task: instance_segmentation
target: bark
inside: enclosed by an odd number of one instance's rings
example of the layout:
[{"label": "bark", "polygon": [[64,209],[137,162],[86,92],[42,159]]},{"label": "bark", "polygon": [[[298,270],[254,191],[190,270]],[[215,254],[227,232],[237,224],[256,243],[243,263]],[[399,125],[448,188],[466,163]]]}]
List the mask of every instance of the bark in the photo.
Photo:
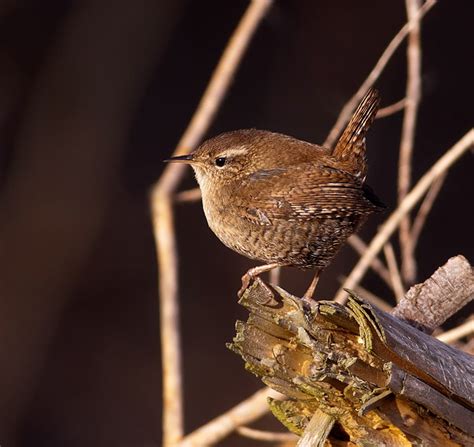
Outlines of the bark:
[{"label": "bark", "polygon": [[459,255],[450,259],[422,284],[417,284],[411,288],[397,306],[393,314],[397,317],[405,320],[428,333],[431,332],[474,298],[474,271],[465,257]]},{"label": "bark", "polygon": [[334,443],[348,440],[357,445],[409,446],[416,442],[428,446],[462,446],[474,445],[474,397],[473,393],[474,365],[472,357],[443,343],[397,318],[366,303],[352,292],[346,307],[333,302],[305,302],[277,287],[270,287],[257,278],[246,290],[240,301],[250,312],[247,322],[237,322],[237,335],[229,347],[243,357],[247,369],[261,378],[265,384],[287,396],[287,400],[268,399],[271,411],[290,431],[308,438],[313,415],[321,412],[333,418],[338,429],[332,431],[326,441]]}]

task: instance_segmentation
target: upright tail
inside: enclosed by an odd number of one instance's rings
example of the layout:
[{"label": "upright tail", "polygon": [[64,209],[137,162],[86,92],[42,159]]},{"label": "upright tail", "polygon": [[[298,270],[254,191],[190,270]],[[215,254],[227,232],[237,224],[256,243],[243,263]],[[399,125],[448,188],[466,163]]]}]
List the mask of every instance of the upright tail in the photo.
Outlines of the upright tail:
[{"label": "upright tail", "polygon": [[344,131],[338,141],[333,151],[333,156],[342,161],[347,162],[350,172],[359,177],[365,178],[367,169],[365,154],[366,153],[365,136],[376,115],[379,105],[380,99],[378,91],[372,87],[366,94],[358,106]]}]

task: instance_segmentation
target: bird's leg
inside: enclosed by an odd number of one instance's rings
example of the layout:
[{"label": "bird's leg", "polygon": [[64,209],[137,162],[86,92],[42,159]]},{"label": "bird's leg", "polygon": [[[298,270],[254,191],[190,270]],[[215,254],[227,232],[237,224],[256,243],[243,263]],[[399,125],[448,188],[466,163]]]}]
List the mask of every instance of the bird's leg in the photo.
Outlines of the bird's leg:
[{"label": "bird's leg", "polygon": [[242,277],[242,285],[238,293],[239,298],[250,284],[250,281],[262,273],[269,271],[275,268],[280,266],[282,264],[276,263],[271,263],[252,268],[247,271]]},{"label": "bird's leg", "polygon": [[280,279],[281,267],[279,266],[269,271],[269,282],[273,285],[279,285],[280,283]]},{"label": "bird's leg", "polygon": [[307,301],[311,301],[315,290],[319,280],[319,278],[321,271],[320,269],[317,269],[310,285],[305,293],[302,298],[302,299]]}]

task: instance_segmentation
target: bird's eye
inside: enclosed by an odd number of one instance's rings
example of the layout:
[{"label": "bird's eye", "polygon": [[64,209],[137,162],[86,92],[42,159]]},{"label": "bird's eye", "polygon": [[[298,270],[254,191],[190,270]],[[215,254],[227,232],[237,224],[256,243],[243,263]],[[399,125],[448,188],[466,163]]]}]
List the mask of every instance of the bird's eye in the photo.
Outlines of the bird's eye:
[{"label": "bird's eye", "polygon": [[223,167],[226,163],[226,157],[219,157],[215,159],[215,165],[218,167]]}]

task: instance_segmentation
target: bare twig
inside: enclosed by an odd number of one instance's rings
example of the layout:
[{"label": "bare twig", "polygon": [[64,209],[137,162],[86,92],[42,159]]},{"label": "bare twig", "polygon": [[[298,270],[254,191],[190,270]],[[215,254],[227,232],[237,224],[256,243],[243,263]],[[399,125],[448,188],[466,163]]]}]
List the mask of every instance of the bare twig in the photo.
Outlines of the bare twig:
[{"label": "bare twig", "polygon": [[379,253],[383,246],[397,228],[404,215],[409,212],[426,192],[430,186],[440,175],[444,174],[455,161],[474,144],[474,129],[471,129],[432,166],[423,176],[416,185],[385,222],[371,242],[366,251],[354,268],[343,285],[336,294],[335,299],[338,302],[344,302],[346,298],[346,292],[342,289],[346,288],[353,289],[363,277],[375,256]]},{"label": "bare twig", "polygon": [[[167,166],[152,192],[151,203],[153,218],[153,227],[159,266],[160,290],[160,322],[163,376],[163,445],[167,447],[172,446],[183,437],[183,407],[181,357],[179,327],[177,256],[173,220],[171,196],[182,177],[185,166],[177,164]],[[196,110],[173,155],[183,154],[193,149],[201,141],[225,95],[243,55],[259,23],[271,4],[271,0],[253,0],[246,11],[234,33],[231,37]]]},{"label": "bare twig", "polygon": [[394,292],[397,302],[399,302],[405,296],[405,292],[402,280],[398,266],[394,250],[392,244],[388,241],[384,246],[384,252],[389,270],[391,278],[392,288]]},{"label": "bare twig", "polygon": [[[398,178],[398,202],[400,203],[410,190],[411,178],[412,155],[414,146],[417,115],[421,92],[421,53],[420,22],[419,18],[409,33],[407,51],[407,78],[405,110],[401,135]],[[407,213],[400,222],[399,233],[401,256],[401,264],[402,276],[406,283],[411,284],[415,281],[416,273],[416,263],[414,252],[413,241],[411,237],[411,222],[409,213]],[[421,0],[406,0],[407,17],[410,22],[418,15]]]},{"label": "bare twig", "polygon": [[237,428],[236,431],[242,436],[252,439],[261,441],[272,442],[284,442],[295,441],[299,438],[294,434],[286,432],[273,432],[255,429],[247,427],[242,426]]},{"label": "bare twig", "polygon": [[238,427],[252,422],[268,412],[267,397],[277,398],[281,398],[281,394],[268,388],[264,388],[228,411],[214,419],[185,437],[176,447],[202,447],[212,445],[224,438],[234,431]]},{"label": "bare twig", "polygon": [[161,344],[162,353],[163,392],[163,446],[171,446],[181,438],[183,433],[183,408],[182,385],[181,350],[179,326],[179,306],[177,301],[178,289],[176,245],[174,235],[173,214],[169,198],[165,194],[155,195],[153,202],[153,227],[159,264],[160,320]]},{"label": "bare twig", "polygon": [[428,215],[431,210],[434,203],[443,185],[446,178],[446,173],[434,181],[426,195],[419,209],[411,229],[411,233],[410,237],[412,241],[413,246],[413,250],[415,250],[417,244],[422,230],[426,221]]},{"label": "bare twig", "polygon": [[474,334],[474,318],[462,324],[457,327],[438,335],[436,338],[441,341],[445,343],[451,343],[469,335]]},{"label": "bare twig", "polygon": [[199,187],[195,188],[194,188],[187,190],[185,190],[180,192],[175,195],[175,201],[178,202],[190,202],[197,201],[201,199],[201,192]]},{"label": "bare twig", "polygon": [[[377,256],[371,261],[371,267],[385,282],[389,287],[392,287],[391,279],[390,274],[388,270],[383,263]],[[349,243],[361,257],[367,249],[367,244],[356,234],[352,234],[348,240]]]},{"label": "bare twig", "polygon": [[327,147],[332,147],[340,134],[343,128],[347,123],[355,108],[369,88],[373,85],[380,75],[395,51],[403,41],[413,27],[417,25],[419,20],[436,4],[436,0],[427,0],[419,10],[414,18],[405,24],[395,36],[386,48],[372,70],[357,91],[352,97],[344,106],[337,120],[323,145]]},{"label": "bare twig", "polygon": [[402,99],[388,106],[379,109],[376,115],[376,119],[384,118],[391,115],[396,113],[404,109],[406,103],[406,99],[402,97]]}]

